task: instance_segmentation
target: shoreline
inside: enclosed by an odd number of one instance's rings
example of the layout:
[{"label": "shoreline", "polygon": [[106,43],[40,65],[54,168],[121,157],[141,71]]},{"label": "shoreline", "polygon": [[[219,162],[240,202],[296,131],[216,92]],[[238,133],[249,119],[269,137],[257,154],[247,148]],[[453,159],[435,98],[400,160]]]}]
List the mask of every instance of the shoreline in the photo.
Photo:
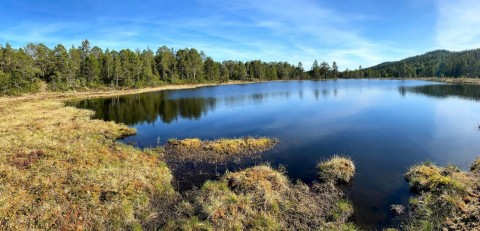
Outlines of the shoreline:
[{"label": "shoreline", "polygon": [[[42,100],[66,100],[77,99],[98,98],[116,96],[128,95],[166,90],[175,90],[190,89],[213,86],[234,85],[240,85],[266,82],[285,81],[299,81],[297,80],[274,80],[270,81],[231,81],[220,83],[181,84],[177,85],[172,84],[159,86],[134,89],[112,89],[85,91],[52,92],[47,91],[30,94],[26,94],[15,96],[0,96],[0,103],[19,101]],[[387,77],[385,78],[336,78],[339,79],[368,79],[391,80],[415,80],[437,82],[455,84],[471,84],[480,85],[480,78],[446,78],[428,77],[406,78],[393,78]],[[315,80],[306,80],[310,82]],[[335,80],[333,79],[325,79],[328,80]],[[324,79],[319,81],[325,81]]]},{"label": "shoreline", "polygon": [[0,103],[12,102],[19,101],[54,100],[64,100],[79,99],[96,98],[136,94],[148,92],[152,92],[166,90],[173,90],[192,89],[196,88],[212,86],[233,85],[237,85],[257,83],[266,82],[264,81],[228,81],[230,82],[218,83],[188,84],[171,85],[164,85],[156,87],[152,87],[133,89],[110,89],[104,90],[82,91],[56,92],[49,92],[49,91],[30,94],[25,94],[17,96],[0,96]]}]

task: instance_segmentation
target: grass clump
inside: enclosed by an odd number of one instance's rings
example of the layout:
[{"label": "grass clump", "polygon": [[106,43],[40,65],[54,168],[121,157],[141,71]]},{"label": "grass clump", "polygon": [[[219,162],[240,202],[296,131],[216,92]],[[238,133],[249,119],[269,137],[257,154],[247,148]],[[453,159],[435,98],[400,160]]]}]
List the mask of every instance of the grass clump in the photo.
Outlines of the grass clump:
[{"label": "grass clump", "polygon": [[135,130],[119,124],[90,119],[92,112],[68,107],[56,100],[1,100],[0,105],[0,174],[0,230],[71,230],[75,229],[102,230],[135,229],[140,227],[149,217],[157,212],[153,204],[157,200],[168,200],[176,196],[171,184],[172,176],[169,169],[154,153],[146,152],[115,142],[117,138],[133,134]]},{"label": "grass clump", "polygon": [[183,139],[185,140],[170,139],[164,147],[165,153],[165,157],[170,160],[186,162],[210,163],[214,164],[217,163],[221,163],[229,161],[238,161],[242,158],[247,157],[253,157],[253,155],[273,148],[278,142],[278,140],[265,137],[256,138],[250,137],[244,137],[246,138],[228,139],[219,139],[212,141],[203,141],[197,138]]},{"label": "grass clump", "polygon": [[355,166],[353,162],[349,157],[334,156],[328,160],[321,162],[317,165],[318,173],[318,177],[322,180],[326,182],[344,182],[349,183],[355,173]]},{"label": "grass clump", "polygon": [[217,181],[208,181],[199,189],[186,198],[183,206],[175,214],[185,214],[183,218],[177,217],[175,222],[170,222],[169,229],[177,229],[192,221],[188,217],[198,217],[197,222],[201,223],[216,230],[327,230],[331,228],[345,227],[345,230],[355,230],[355,226],[346,223],[353,211],[350,203],[342,199],[342,193],[330,184],[315,184],[311,187],[299,182],[293,184],[282,172],[265,165],[245,169],[241,172],[227,173]]},{"label": "grass clump", "polygon": [[[471,230],[480,226],[480,186],[478,177],[471,173],[461,171],[458,167],[451,165],[444,167],[440,167],[428,162],[426,163],[413,166],[406,172],[405,176],[413,191],[417,192],[419,195],[409,199],[409,205],[411,212],[411,219],[405,226],[405,230],[439,230],[443,229],[454,230]],[[472,165],[472,170],[476,169]]]},{"label": "grass clump", "polygon": [[463,193],[467,191],[468,185],[470,181],[469,177],[464,173],[459,170],[456,166],[451,165],[444,168],[438,167],[431,163],[426,163],[411,167],[407,172],[405,176],[409,183],[412,189],[419,192],[424,191],[440,190],[444,190],[457,193]]}]

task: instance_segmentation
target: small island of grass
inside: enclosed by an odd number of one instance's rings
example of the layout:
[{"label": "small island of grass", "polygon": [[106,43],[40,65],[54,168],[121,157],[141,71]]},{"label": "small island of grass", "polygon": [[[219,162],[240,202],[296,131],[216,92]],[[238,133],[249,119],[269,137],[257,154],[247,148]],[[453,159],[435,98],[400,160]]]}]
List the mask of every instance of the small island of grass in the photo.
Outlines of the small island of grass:
[{"label": "small island of grass", "polygon": [[318,163],[317,167],[318,171],[318,177],[322,180],[326,182],[341,182],[348,183],[355,174],[355,166],[351,158],[347,157],[338,156],[334,156],[328,160]]},{"label": "small island of grass", "polygon": [[243,137],[245,138],[227,139],[223,138],[212,141],[203,141],[197,138],[193,138],[180,140],[174,139],[170,139],[164,147],[166,159],[177,161],[190,162],[217,163],[221,163],[229,161],[238,161],[243,158],[252,157],[256,154],[272,149],[278,142],[278,140],[265,137],[254,138],[256,137]]}]

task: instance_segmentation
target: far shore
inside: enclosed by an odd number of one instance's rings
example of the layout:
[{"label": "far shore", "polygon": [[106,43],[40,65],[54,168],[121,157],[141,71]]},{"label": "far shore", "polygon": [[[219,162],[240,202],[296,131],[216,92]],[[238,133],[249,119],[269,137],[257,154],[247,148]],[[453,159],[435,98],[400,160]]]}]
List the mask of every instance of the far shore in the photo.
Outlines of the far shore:
[{"label": "far shore", "polygon": [[[91,91],[78,91],[56,92],[52,92],[44,91],[36,93],[17,96],[4,96],[0,97],[0,103],[7,102],[16,101],[45,100],[49,99],[54,100],[65,100],[76,99],[95,98],[116,96],[158,91],[165,90],[173,90],[188,89],[211,86],[245,84],[258,83],[267,81],[227,81],[229,82],[217,83],[185,84],[180,84],[176,85],[174,84],[134,89],[108,89],[100,90],[96,89]],[[368,78],[371,79],[380,79],[391,80],[395,79],[412,80],[418,80],[459,84],[480,84],[480,78],[454,78],[422,77],[417,77],[415,78]],[[284,80],[275,80],[279,82]]]},{"label": "far shore", "polygon": [[53,100],[86,99],[87,98],[95,98],[136,94],[141,93],[158,91],[165,90],[171,90],[190,89],[202,87],[213,86],[226,85],[247,84],[263,82],[264,81],[227,81],[229,82],[217,83],[187,84],[171,85],[164,85],[156,87],[150,87],[134,89],[110,89],[100,90],[96,89],[91,91],[77,91],[55,92],[50,92],[46,91],[30,94],[26,94],[18,96],[6,96],[0,97],[0,103],[6,102],[17,101],[44,100],[50,99]]}]

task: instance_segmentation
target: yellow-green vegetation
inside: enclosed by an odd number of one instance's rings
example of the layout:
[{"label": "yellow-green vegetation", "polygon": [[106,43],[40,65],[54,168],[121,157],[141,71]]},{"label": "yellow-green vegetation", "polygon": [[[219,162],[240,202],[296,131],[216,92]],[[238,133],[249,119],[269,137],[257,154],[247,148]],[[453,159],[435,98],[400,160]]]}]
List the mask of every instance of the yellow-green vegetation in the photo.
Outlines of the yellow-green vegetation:
[{"label": "yellow-green vegetation", "polygon": [[219,163],[229,161],[237,161],[244,157],[253,157],[253,155],[273,148],[278,142],[277,140],[265,137],[256,138],[252,137],[244,137],[246,138],[228,139],[219,139],[212,141],[205,141],[195,138],[180,140],[172,139],[164,146],[166,158],[178,161],[200,162],[211,163]]},{"label": "yellow-green vegetation", "polygon": [[0,187],[0,230],[105,230],[134,229],[140,227],[151,216],[155,215],[156,209],[153,205],[156,200],[167,200],[176,196],[171,183],[172,176],[169,169],[154,153],[144,152],[129,146],[114,142],[117,138],[132,134],[136,131],[123,125],[90,119],[92,112],[64,106],[62,102],[51,100],[23,100],[1,99],[0,104]]},{"label": "yellow-green vegetation", "polygon": [[349,182],[355,173],[355,166],[351,158],[347,157],[338,156],[334,156],[328,160],[321,162],[317,165],[318,173],[318,177],[322,180],[326,182]]},{"label": "yellow-green vegetation", "polygon": [[263,165],[250,168],[239,172],[227,173],[219,180],[206,182],[201,189],[194,193],[178,206],[176,214],[184,214],[177,217],[166,225],[165,229],[172,230],[186,228],[200,230],[311,230],[355,230],[355,225],[346,222],[354,210],[348,201],[342,199],[342,193],[330,184],[316,184],[310,187],[300,182],[292,184],[283,173],[268,166]]},{"label": "yellow-green vegetation", "polygon": [[[480,226],[480,189],[479,178],[472,173],[460,171],[456,166],[450,165],[446,167],[440,167],[430,163],[426,163],[418,165],[412,166],[405,175],[412,189],[420,194],[416,197],[409,199],[410,208],[413,212],[411,219],[404,229],[411,230],[439,230],[443,229],[454,230],[471,230]],[[476,169],[478,159],[472,167],[472,171]]]},{"label": "yellow-green vegetation", "polygon": [[474,174],[480,174],[480,157],[476,158],[470,169]]}]

